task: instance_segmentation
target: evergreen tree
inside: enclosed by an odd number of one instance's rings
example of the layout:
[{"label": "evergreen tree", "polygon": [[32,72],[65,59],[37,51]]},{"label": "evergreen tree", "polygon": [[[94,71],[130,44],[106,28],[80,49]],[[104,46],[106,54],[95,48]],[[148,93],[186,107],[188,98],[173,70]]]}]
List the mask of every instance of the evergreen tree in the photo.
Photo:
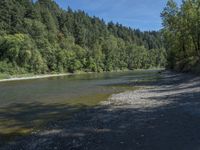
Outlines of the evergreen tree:
[{"label": "evergreen tree", "polygon": [[[59,72],[91,71],[95,72],[108,71],[123,69],[133,69],[165,66],[165,50],[164,52],[160,32],[143,32],[126,27],[118,23],[116,24],[112,22],[106,24],[104,20],[96,17],[91,17],[83,11],[74,11],[69,7],[67,11],[62,9],[52,0],[38,0],[33,3],[32,0],[0,0],[0,72],[12,74],[21,73],[36,73]],[[175,37],[177,40],[181,37],[185,37],[184,41],[190,39],[196,51],[194,52],[199,52],[199,46],[197,41],[198,37],[196,33],[199,29],[192,24],[186,24],[189,28],[193,27],[194,29],[189,31],[187,35],[176,37],[169,32],[167,32],[171,38]],[[185,23],[188,19],[192,19],[194,24],[196,18],[198,18],[197,12],[190,18],[180,19]],[[180,28],[179,32],[181,33],[185,28]],[[190,55],[187,51],[184,56],[188,56]],[[190,45],[185,45],[186,50]],[[190,13],[190,11],[186,11],[186,13]]]}]

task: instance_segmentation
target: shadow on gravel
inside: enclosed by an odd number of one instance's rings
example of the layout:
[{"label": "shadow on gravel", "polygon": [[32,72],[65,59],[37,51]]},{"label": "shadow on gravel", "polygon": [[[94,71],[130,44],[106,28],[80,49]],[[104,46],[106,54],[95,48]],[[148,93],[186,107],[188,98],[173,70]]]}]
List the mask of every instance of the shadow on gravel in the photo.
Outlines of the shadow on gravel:
[{"label": "shadow on gravel", "polygon": [[[17,123],[22,127],[27,128],[24,124],[28,122],[34,123],[34,122],[38,123],[40,119],[58,116],[58,120],[47,120],[46,128],[34,134],[23,137],[17,137],[9,144],[2,146],[2,149],[17,150],[52,150],[56,149],[61,150],[200,150],[200,93],[190,88],[200,88],[199,83],[198,83],[185,86],[181,84],[197,80],[194,77],[182,78],[178,75],[171,75],[161,81],[163,83],[151,83],[151,85],[161,87],[167,86],[164,90],[156,91],[162,96],[151,97],[152,100],[161,101],[165,100],[169,102],[168,104],[161,107],[145,108],[132,108],[128,106],[124,107],[123,106],[117,107],[101,106],[93,108],[91,107],[80,106],[83,110],[76,113],[69,119],[65,112],[69,110],[76,111],[78,107],[71,107],[63,105],[43,105],[39,103],[38,104],[14,105],[7,110],[0,110],[0,119],[7,119]],[[139,84],[144,86],[148,83],[141,83]]]}]

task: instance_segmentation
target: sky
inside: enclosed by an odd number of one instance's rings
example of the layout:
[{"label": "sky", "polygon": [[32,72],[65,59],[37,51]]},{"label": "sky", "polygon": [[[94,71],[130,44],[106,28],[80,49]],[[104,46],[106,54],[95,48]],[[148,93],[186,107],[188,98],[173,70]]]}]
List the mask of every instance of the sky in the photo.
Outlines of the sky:
[{"label": "sky", "polygon": [[[83,10],[89,14],[90,16],[94,16],[102,18],[107,22],[112,21],[115,23],[119,23],[125,26],[130,27],[135,29],[139,29],[143,31],[158,30],[162,29],[162,21],[160,17],[160,14],[165,6],[167,2],[167,0],[53,0],[56,2],[64,9],[68,9],[68,6],[74,10],[79,10],[77,9]],[[179,4],[180,4],[182,0],[174,0]]]}]

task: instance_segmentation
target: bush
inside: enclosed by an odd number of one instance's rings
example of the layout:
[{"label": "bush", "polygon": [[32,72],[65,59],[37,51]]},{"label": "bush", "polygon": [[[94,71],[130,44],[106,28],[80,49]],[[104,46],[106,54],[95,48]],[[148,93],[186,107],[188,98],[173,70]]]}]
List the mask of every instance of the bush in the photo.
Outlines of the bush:
[{"label": "bush", "polygon": [[27,71],[23,68],[19,67],[16,65],[9,63],[8,63],[5,61],[0,61],[0,73],[5,73],[10,75],[21,74],[27,73]]}]

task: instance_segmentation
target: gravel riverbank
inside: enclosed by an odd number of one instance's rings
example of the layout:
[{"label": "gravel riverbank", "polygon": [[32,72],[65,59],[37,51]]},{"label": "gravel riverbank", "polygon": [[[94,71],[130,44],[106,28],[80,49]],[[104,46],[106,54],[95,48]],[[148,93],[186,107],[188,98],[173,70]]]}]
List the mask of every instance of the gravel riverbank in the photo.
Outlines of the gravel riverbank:
[{"label": "gravel riverbank", "polygon": [[92,72],[77,72],[73,73],[63,73],[51,74],[35,75],[23,75],[25,76],[21,75],[17,76],[18,75],[14,76],[11,76],[7,78],[3,79],[0,79],[0,82],[6,82],[13,81],[28,80],[38,79],[49,78],[55,77],[66,76],[74,75],[85,74],[94,73]]},{"label": "gravel riverbank", "polygon": [[150,82],[132,83],[133,86],[143,87],[141,89],[134,91],[128,91],[112,95],[108,101],[103,102],[97,107],[84,110],[76,114],[70,119],[65,119],[49,123],[46,129],[36,132],[29,136],[16,138],[10,143],[1,147],[2,150],[74,150],[199,150],[200,146],[200,77],[184,74],[179,74],[165,71],[161,75],[161,79],[155,82]]},{"label": "gravel riverbank", "polygon": [[30,76],[24,77],[13,77],[6,79],[0,79],[0,82],[17,81],[22,80],[26,80],[39,79],[44,78],[57,77],[62,76],[73,75],[73,73],[65,73],[61,74],[53,74],[39,75]]}]

